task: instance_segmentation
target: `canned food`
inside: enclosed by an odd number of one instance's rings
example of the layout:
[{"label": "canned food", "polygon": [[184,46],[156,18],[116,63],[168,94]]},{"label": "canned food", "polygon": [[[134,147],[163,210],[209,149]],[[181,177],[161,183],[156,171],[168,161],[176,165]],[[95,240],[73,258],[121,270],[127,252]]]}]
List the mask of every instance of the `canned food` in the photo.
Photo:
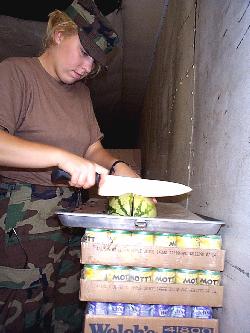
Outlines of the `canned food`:
[{"label": "canned food", "polygon": [[170,316],[173,318],[191,318],[191,306],[185,305],[172,305],[171,308],[170,312]]},{"label": "canned food", "polygon": [[181,270],[176,270],[176,283],[179,284],[191,284],[195,285],[198,284],[198,280],[199,272],[198,270],[184,269],[179,269]]},{"label": "canned food", "polygon": [[130,281],[133,282],[138,282],[143,283],[152,282],[153,271],[151,268],[139,267],[132,267],[130,271]]},{"label": "canned food", "polygon": [[213,315],[213,312],[211,307],[205,306],[193,306],[192,309],[192,318],[208,319],[212,319]]},{"label": "canned food", "polygon": [[107,269],[107,281],[111,281],[128,282],[130,279],[130,268],[125,266],[109,266]]},{"label": "canned food", "polygon": [[153,246],[154,244],[154,234],[149,232],[141,231],[134,231],[136,232],[132,232],[131,242],[133,245],[148,246]]},{"label": "canned food", "polygon": [[154,244],[155,246],[166,247],[175,247],[177,246],[176,241],[176,234],[166,233],[156,233],[154,237]]},{"label": "canned food", "polygon": [[107,315],[108,313],[108,303],[102,302],[88,302],[87,305],[87,313],[93,315]]},{"label": "canned food", "polygon": [[125,305],[125,316],[139,316],[140,314],[140,304],[132,304],[128,303],[126,304]]},{"label": "canned food", "polygon": [[130,244],[131,238],[131,232],[130,232],[126,230],[110,230],[109,233],[109,235],[111,243],[119,245],[126,245]]},{"label": "canned food", "polygon": [[200,236],[200,248],[207,249],[221,249],[222,247],[222,239],[220,235],[204,235]]},{"label": "canned food", "polygon": [[182,248],[199,248],[200,244],[199,240],[200,236],[199,235],[187,234],[177,234],[176,239],[177,247]]},{"label": "canned food", "polygon": [[123,316],[125,312],[125,304],[123,303],[108,303],[108,315]]},{"label": "canned food", "polygon": [[93,243],[107,243],[109,242],[108,231],[109,230],[99,229],[90,228],[85,230],[85,235],[84,233],[83,240],[84,242]]},{"label": "canned food", "polygon": [[151,304],[139,304],[139,310],[140,308],[139,315],[141,317],[149,317],[151,316],[152,306]]},{"label": "canned food", "polygon": [[93,280],[106,281],[107,275],[107,266],[101,265],[95,265],[85,264],[84,267],[84,279],[89,280]]},{"label": "canned food", "polygon": [[88,302],[87,305],[87,313],[92,315],[96,315],[96,302]]},{"label": "canned food", "polygon": [[221,279],[221,273],[217,271],[204,270],[200,270],[198,276],[198,284],[203,285],[220,285]]},{"label": "canned food", "polygon": [[157,304],[153,304],[152,307],[152,316],[155,317],[171,317],[171,305]]},{"label": "canned food", "polygon": [[153,271],[153,282],[160,283],[175,283],[176,278],[176,274],[174,269],[162,268],[155,268]]}]

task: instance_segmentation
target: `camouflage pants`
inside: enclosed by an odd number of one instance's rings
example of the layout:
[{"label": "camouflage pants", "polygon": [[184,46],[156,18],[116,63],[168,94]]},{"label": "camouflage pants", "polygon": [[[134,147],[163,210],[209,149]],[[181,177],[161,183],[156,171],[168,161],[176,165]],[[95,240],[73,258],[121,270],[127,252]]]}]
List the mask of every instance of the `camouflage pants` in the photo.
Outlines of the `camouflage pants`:
[{"label": "camouflage pants", "polygon": [[80,241],[83,231],[76,228],[63,228],[54,212],[63,208],[74,209],[77,199],[77,193],[68,187],[49,187],[26,184],[0,184],[0,332],[47,332],[66,333],[81,332],[83,315],[83,304],[79,301],[80,253]]}]

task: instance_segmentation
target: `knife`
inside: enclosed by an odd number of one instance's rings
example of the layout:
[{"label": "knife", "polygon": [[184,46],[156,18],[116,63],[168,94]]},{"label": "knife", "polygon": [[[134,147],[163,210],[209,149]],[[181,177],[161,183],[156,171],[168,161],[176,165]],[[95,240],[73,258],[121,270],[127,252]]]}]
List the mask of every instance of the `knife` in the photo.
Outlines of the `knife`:
[{"label": "knife", "polygon": [[[145,197],[160,197],[175,196],[184,194],[193,190],[191,188],[185,185],[173,182],[164,181],[139,178],[135,178],[109,175],[96,173],[96,181],[95,181],[98,186],[98,194],[101,196],[119,196],[126,193],[131,193],[144,196]],[[52,183],[69,181],[71,179],[71,175],[63,170],[59,169],[53,169],[51,176]]]}]

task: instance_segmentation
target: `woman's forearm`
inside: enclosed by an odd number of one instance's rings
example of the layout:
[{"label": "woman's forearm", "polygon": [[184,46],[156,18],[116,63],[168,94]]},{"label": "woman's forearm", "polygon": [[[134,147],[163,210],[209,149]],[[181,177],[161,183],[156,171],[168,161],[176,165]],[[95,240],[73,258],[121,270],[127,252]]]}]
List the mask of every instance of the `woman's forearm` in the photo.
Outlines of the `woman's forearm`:
[{"label": "woman's forearm", "polygon": [[26,140],[16,137],[7,133],[3,131],[0,131],[0,165],[3,166],[23,168],[45,168],[55,166],[57,165],[59,160],[60,160],[59,156],[61,153],[61,149],[55,147]]},{"label": "woman's forearm", "polygon": [[85,155],[85,159],[86,158],[95,162],[101,165],[107,169],[110,169],[111,165],[118,159],[113,156],[105,149],[104,149],[102,145],[99,141],[90,146]]},{"label": "woman's forearm", "polygon": [[[87,158],[101,165],[107,169],[110,169],[112,165],[115,161],[120,159],[110,154],[107,150],[103,148],[102,144],[99,141],[90,146],[85,156]],[[119,176],[138,177],[140,176],[126,164],[124,163],[120,163],[115,166],[115,175]]]},{"label": "woman's forearm", "polygon": [[106,173],[109,171],[97,164],[86,159],[59,148],[22,139],[11,135],[3,131],[0,131],[0,166],[31,169],[37,169],[53,167],[57,167],[67,172],[71,175],[71,180],[69,183],[71,186],[88,188],[95,184],[95,173]]}]

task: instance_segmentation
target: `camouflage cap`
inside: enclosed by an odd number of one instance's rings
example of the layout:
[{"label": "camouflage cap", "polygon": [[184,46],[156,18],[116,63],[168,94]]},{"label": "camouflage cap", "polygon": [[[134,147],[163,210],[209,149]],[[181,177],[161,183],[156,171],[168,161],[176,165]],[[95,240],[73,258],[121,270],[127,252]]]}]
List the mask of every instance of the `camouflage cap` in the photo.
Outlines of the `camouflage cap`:
[{"label": "camouflage cap", "polygon": [[72,4],[65,10],[66,14],[76,23],[79,29],[79,36],[82,44],[84,48],[89,54],[93,58],[104,66],[105,66],[106,62],[106,54],[110,52],[118,42],[118,36],[111,26],[109,22],[101,13],[97,7],[93,0],[74,0]]}]

